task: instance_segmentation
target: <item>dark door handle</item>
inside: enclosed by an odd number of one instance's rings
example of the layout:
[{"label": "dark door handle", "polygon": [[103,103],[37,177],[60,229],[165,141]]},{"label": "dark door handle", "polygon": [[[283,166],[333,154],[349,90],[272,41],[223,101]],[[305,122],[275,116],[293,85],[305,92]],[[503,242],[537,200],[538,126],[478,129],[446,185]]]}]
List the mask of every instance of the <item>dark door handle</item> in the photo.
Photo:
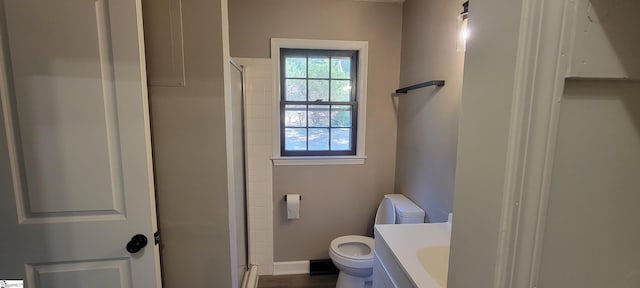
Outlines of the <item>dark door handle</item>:
[{"label": "dark door handle", "polygon": [[141,234],[136,234],[138,235],[133,236],[131,240],[127,243],[126,248],[126,250],[130,253],[136,253],[138,252],[147,245],[148,241],[147,237]]}]

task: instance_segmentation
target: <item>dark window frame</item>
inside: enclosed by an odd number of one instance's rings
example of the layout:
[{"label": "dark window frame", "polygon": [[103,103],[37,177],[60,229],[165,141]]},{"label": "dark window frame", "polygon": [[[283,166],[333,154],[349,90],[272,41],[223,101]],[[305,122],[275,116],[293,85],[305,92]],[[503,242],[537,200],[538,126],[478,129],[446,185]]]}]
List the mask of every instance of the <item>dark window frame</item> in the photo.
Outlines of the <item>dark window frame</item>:
[{"label": "dark window frame", "polygon": [[[353,156],[357,155],[358,115],[359,93],[358,89],[359,65],[359,50],[353,50],[311,49],[302,49],[280,48],[280,132],[280,152],[282,157],[311,156]],[[308,72],[308,59],[315,56],[328,57],[351,57],[351,77],[347,79],[351,81],[351,90],[350,101],[331,101],[331,97],[328,101],[309,101],[309,88],[308,81],[317,78],[310,78]],[[351,127],[334,127],[329,119],[329,127],[316,127],[308,125],[309,117],[309,105],[320,106],[325,105],[329,107],[329,117],[331,117],[331,109],[332,105],[342,105],[351,107]],[[299,150],[293,151],[285,149],[285,128],[307,128],[307,150]],[[285,109],[286,105],[305,105],[307,113],[307,125],[303,127],[287,127],[285,124]],[[308,150],[308,129],[318,128],[329,129],[329,150],[325,151],[320,151]],[[286,79],[303,79],[307,81],[306,90],[307,101],[287,101],[285,97],[286,91],[284,87]],[[331,128],[347,128],[351,129],[350,142],[350,150],[331,151]],[[286,63],[285,58],[293,56],[305,57],[307,60],[306,70],[307,69],[306,77],[286,77]],[[329,60],[330,70],[329,78],[322,78],[322,80],[329,80],[329,91],[331,91],[331,60]],[[342,79],[335,78],[336,80],[348,80],[346,79]]]}]

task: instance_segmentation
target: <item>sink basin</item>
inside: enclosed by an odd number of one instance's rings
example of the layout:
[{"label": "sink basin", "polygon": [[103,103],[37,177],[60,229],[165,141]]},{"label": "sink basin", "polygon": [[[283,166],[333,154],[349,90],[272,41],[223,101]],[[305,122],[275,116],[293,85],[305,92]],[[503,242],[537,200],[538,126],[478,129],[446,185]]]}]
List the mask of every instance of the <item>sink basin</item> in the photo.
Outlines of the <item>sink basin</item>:
[{"label": "sink basin", "polygon": [[431,246],[420,248],[416,253],[420,263],[426,272],[430,274],[433,279],[442,287],[447,287],[448,266],[449,260],[449,251],[450,246],[446,245],[439,245],[437,246]]}]

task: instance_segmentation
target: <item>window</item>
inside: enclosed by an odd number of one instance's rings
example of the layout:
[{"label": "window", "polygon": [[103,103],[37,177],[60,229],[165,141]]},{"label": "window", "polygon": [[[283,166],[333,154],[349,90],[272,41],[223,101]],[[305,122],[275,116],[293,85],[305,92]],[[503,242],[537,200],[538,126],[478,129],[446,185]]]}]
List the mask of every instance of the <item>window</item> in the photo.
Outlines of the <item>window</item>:
[{"label": "window", "polygon": [[280,118],[281,156],[319,156],[356,155],[357,115],[358,108],[357,101],[357,90],[355,86],[357,79],[357,69],[351,69],[357,66],[357,51],[337,50],[283,49],[280,50],[281,80]]},{"label": "window", "polygon": [[272,56],[276,74],[276,92],[274,106],[278,121],[274,121],[274,161],[275,165],[344,164],[364,164],[364,135],[366,103],[366,91],[367,43],[360,41],[336,41],[285,39],[272,39]]}]

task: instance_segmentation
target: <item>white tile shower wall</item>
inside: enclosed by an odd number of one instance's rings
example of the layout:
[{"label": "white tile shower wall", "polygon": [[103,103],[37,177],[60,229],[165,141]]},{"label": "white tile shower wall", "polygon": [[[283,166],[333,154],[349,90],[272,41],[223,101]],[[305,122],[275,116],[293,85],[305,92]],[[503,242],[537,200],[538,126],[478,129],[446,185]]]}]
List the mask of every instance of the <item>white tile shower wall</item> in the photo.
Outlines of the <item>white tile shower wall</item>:
[{"label": "white tile shower wall", "polygon": [[257,264],[260,275],[273,275],[273,227],[272,174],[271,154],[272,150],[272,131],[273,67],[270,59],[243,58],[235,58],[234,60],[245,67],[246,103],[245,120],[246,124],[247,158],[248,222],[249,240],[249,260],[251,264]]}]

